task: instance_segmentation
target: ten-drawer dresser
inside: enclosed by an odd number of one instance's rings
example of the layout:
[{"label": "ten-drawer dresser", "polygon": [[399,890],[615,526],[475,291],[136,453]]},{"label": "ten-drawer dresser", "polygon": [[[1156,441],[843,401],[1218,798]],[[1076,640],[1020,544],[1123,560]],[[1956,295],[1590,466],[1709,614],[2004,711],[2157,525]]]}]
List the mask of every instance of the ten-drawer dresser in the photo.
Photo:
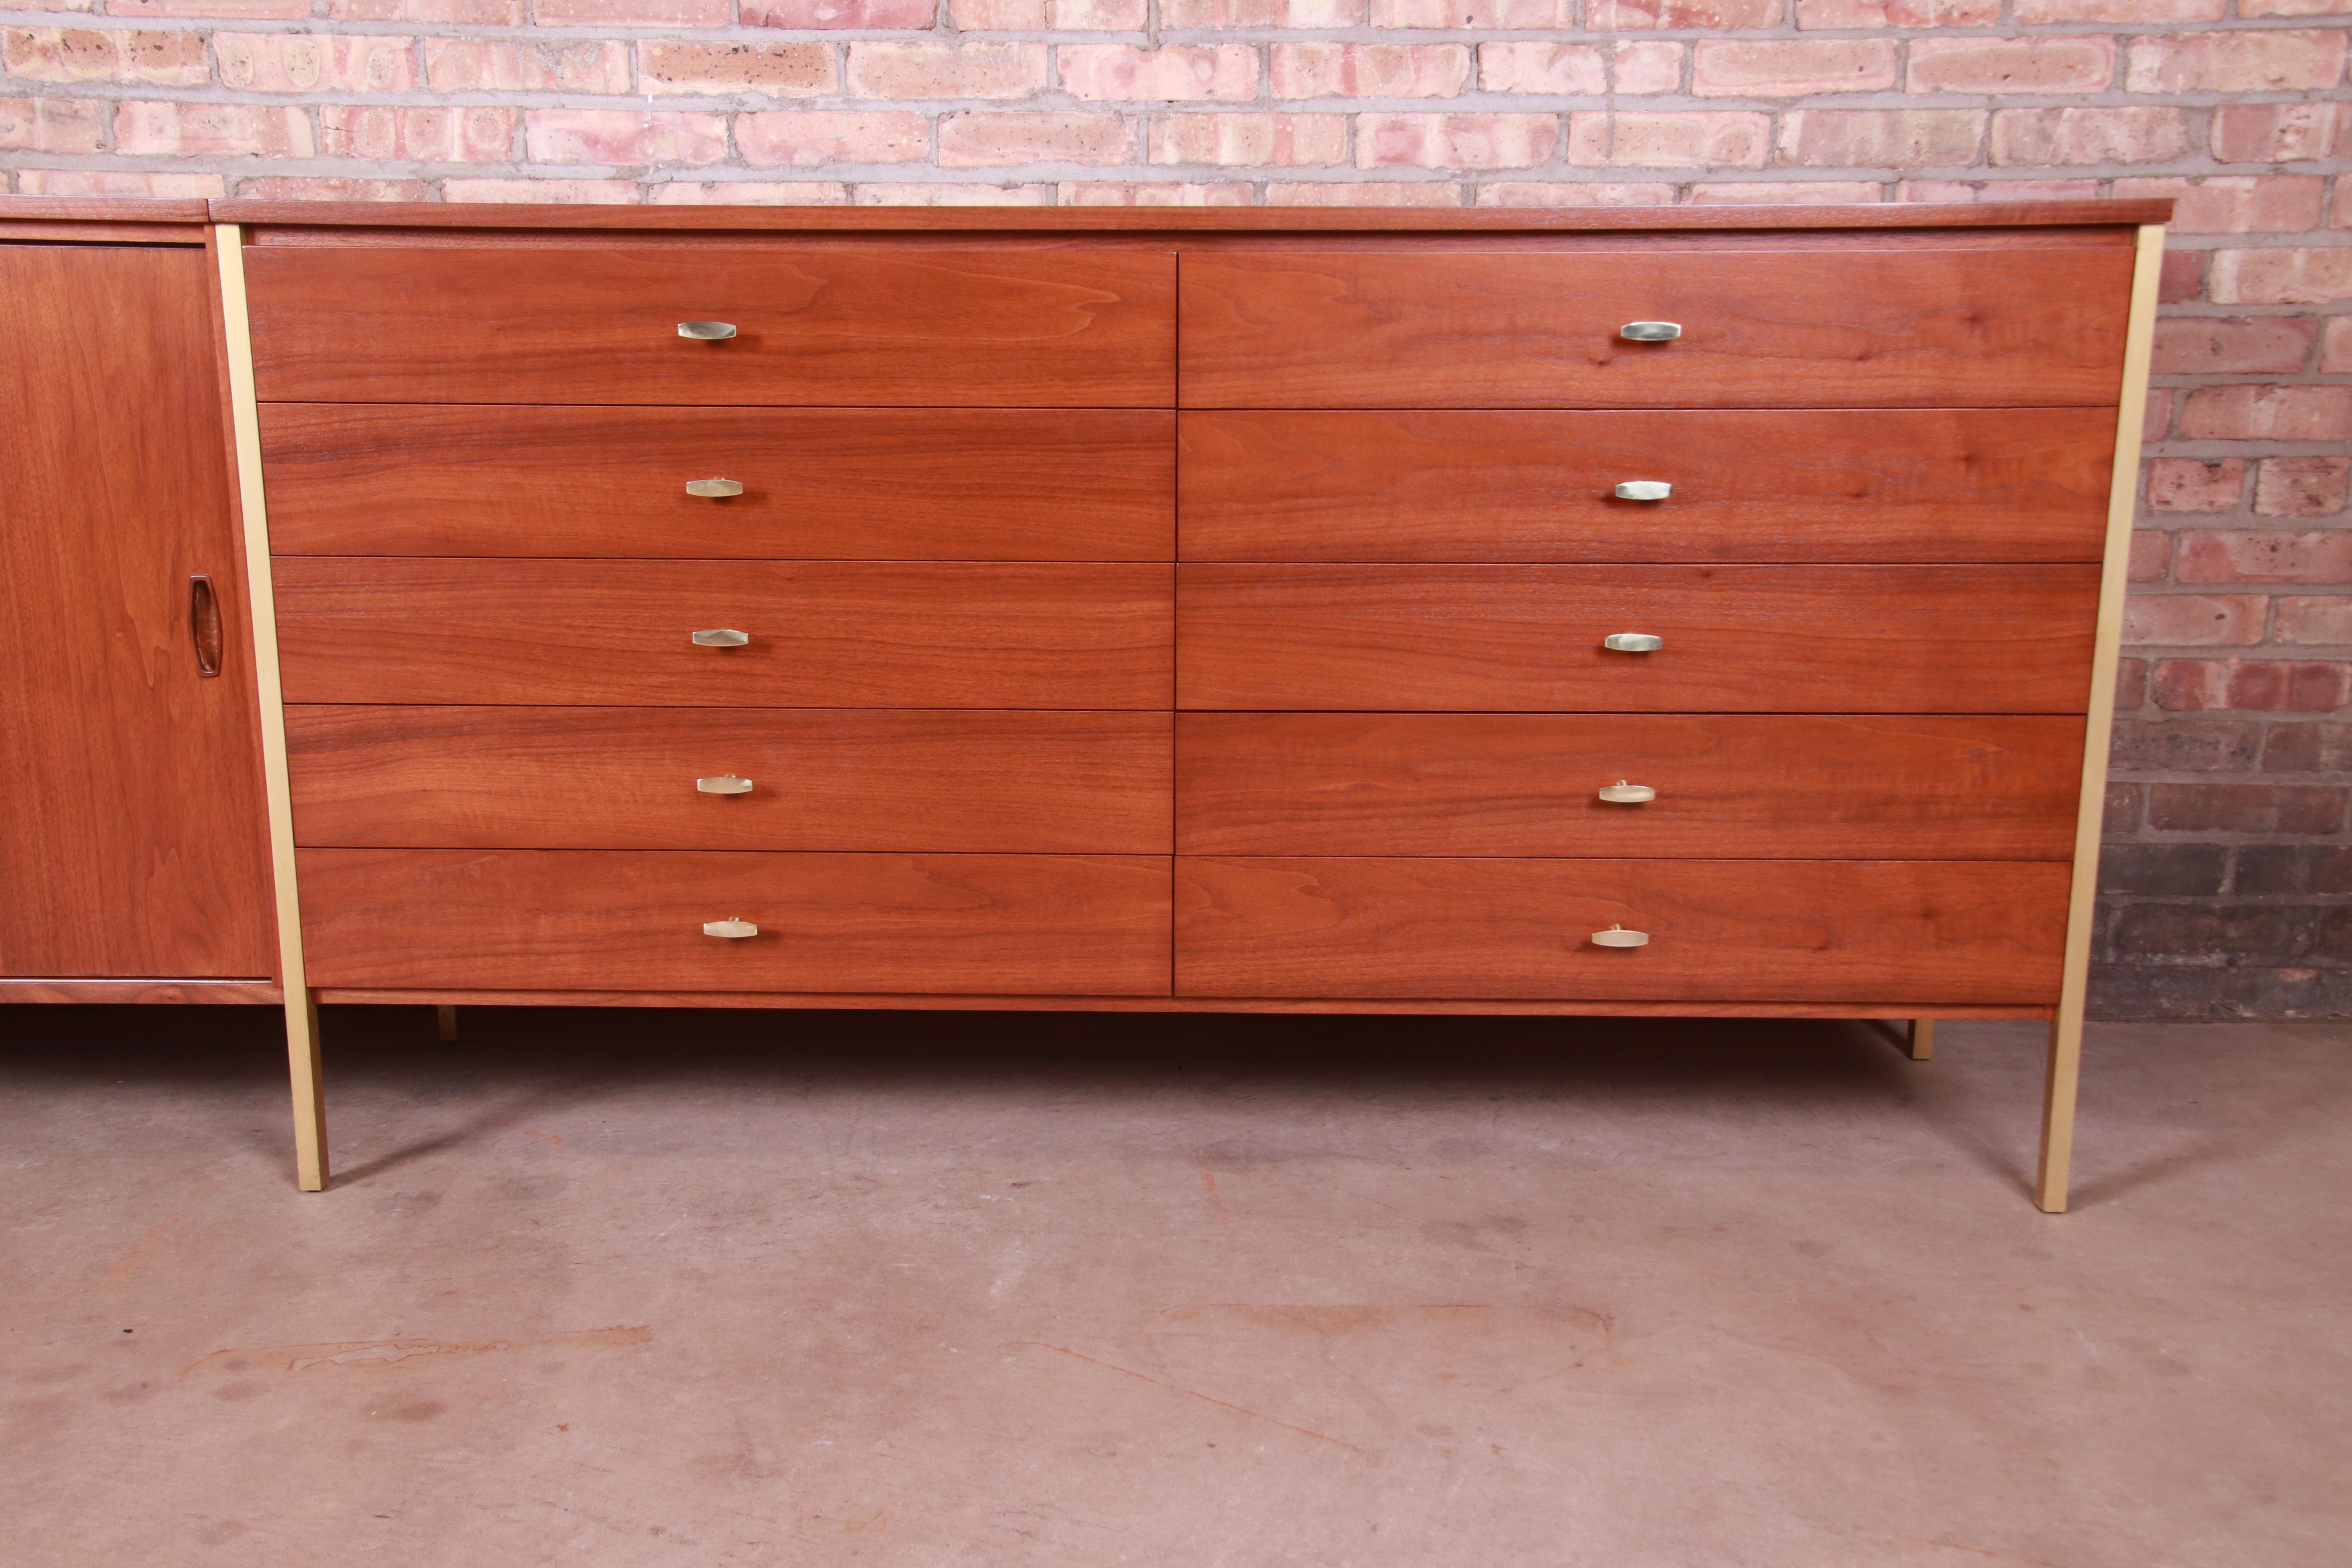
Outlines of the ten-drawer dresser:
[{"label": "ten-drawer dresser", "polygon": [[2053,1021],[2040,1204],[2063,1207],[2116,636],[2164,205],[1293,212],[347,206],[214,203],[199,214],[214,271],[249,599],[231,605],[266,785],[278,963],[295,1068],[301,1184],[325,1182],[315,1001],[1717,1015],[1909,1019],[2007,1017]]}]

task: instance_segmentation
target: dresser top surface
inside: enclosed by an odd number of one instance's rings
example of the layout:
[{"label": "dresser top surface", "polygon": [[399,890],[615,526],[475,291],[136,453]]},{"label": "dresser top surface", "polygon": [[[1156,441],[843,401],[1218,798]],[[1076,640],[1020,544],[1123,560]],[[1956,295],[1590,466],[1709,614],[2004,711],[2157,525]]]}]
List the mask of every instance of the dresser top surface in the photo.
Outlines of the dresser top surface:
[{"label": "dresser top surface", "polygon": [[1916,229],[2146,225],[2168,222],[2173,206],[2168,199],[2039,201],[2020,203],[1707,205],[1668,207],[1491,208],[1188,208],[701,206],[244,201],[156,201],[0,196],[0,218],[131,222],[212,222],[268,226],[530,230],[1115,234],[1528,233]]}]

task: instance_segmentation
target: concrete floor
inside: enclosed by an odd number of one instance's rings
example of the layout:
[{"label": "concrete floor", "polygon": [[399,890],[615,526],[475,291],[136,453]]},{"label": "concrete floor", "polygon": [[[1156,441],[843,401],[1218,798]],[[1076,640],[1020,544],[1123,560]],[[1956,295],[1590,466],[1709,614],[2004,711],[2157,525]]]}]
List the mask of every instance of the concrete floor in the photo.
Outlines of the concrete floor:
[{"label": "concrete floor", "polygon": [[467,1011],[463,1041],[440,1047],[423,1009],[329,1011],[329,1076],[339,1183],[323,1196],[293,1192],[273,1019],[236,1009],[0,1009],[0,1551],[16,1568],[252,1563],[971,1565],[1067,1568],[2339,1568],[2352,1554],[2352,1031],[2332,1025],[2094,1026],[2074,1215],[2042,1216],[2025,1196],[2037,1113],[2040,1026],[1950,1024],[1923,1067],[1864,1025]]}]

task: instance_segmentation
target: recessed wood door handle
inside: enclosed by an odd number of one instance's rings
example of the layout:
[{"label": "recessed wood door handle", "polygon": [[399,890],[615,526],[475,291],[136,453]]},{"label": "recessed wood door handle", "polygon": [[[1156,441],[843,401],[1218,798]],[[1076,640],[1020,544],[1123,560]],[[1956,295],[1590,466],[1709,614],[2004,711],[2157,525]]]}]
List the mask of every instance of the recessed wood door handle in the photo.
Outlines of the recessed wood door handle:
[{"label": "recessed wood door handle", "polygon": [[1663,647],[1663,638],[1653,634],[1620,633],[1606,636],[1602,640],[1605,648],[1614,651],[1645,653],[1656,651]]},{"label": "recessed wood door handle", "polygon": [[198,574],[190,575],[190,618],[196,665],[201,677],[211,678],[220,675],[223,635],[217,598],[208,575]]},{"label": "recessed wood door handle", "polygon": [[1684,330],[1680,324],[1667,321],[1637,321],[1624,324],[1620,330],[1621,338],[1628,341],[1646,342],[1671,342],[1679,339]]},{"label": "recessed wood door handle", "polygon": [[1649,933],[1624,928],[1620,924],[1613,924],[1606,930],[1591,933],[1591,940],[1595,945],[1614,948],[1630,948],[1647,945],[1650,941]]},{"label": "recessed wood door handle", "polygon": [[737,337],[737,326],[729,322],[710,321],[677,322],[677,331],[679,337],[692,340],[710,342],[729,340]]},{"label": "recessed wood door handle", "polygon": [[699,498],[729,498],[741,496],[745,488],[740,481],[723,478],[711,478],[687,481],[684,488],[688,495]]},{"label": "recessed wood door handle", "polygon": [[701,927],[703,935],[731,940],[740,940],[759,935],[759,927],[753,922],[735,918],[706,922]]},{"label": "recessed wood door handle", "polygon": [[730,647],[747,646],[751,640],[749,634],[731,628],[715,628],[693,631],[690,641],[696,646],[709,647]]},{"label": "recessed wood door handle", "polygon": [[1601,787],[1598,793],[1601,801],[1614,804],[1641,804],[1654,800],[1657,792],[1651,786],[1636,784],[1622,779],[1613,784]]}]

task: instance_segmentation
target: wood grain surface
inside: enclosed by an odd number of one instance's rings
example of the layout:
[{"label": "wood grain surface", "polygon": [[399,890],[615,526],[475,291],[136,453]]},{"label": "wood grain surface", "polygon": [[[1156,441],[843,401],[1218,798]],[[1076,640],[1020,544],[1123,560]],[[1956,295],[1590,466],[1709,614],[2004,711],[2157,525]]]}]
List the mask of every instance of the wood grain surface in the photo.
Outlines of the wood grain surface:
[{"label": "wood grain surface", "polygon": [[[513,561],[287,556],[276,562],[280,642],[288,702],[1099,709],[1167,708],[1171,680],[1171,567],[1122,564],[1041,564]],[[739,629],[753,638],[743,647],[695,647],[692,632]]]},{"label": "wood grain surface", "polygon": [[[629,408],[294,404],[264,405],[261,421],[274,548],[285,554],[902,560],[1168,560],[1172,557],[1173,415],[1166,411],[933,409]],[[734,479],[744,493],[719,500],[688,495],[688,479]]]},{"label": "wood grain surface", "polygon": [[276,1005],[282,1002],[281,987],[269,981],[152,979],[69,980],[0,979],[0,1005],[27,1004],[94,1005]]},{"label": "wood grain surface", "polygon": [[[1244,565],[1189,564],[1179,566],[1179,708],[1213,710],[1706,712],[2082,712],[2087,704],[2098,569],[2094,566],[1843,566]],[[1607,651],[1601,639],[1617,632],[1662,636],[1664,647],[1647,654]]]},{"label": "wood grain surface", "polygon": [[[256,700],[242,599],[208,259],[202,248],[118,246],[0,245],[0,404],[7,461],[0,490],[0,973],[42,977],[269,978],[274,944]],[[228,653],[216,678],[199,674],[189,580],[198,574],[215,584]]]},{"label": "wood grain surface", "polygon": [[[1326,856],[1433,855],[1633,858],[2071,859],[2084,724],[2077,717],[1930,716],[1186,713],[1177,723],[1177,844],[1180,854]],[[1652,787],[1657,797],[1641,804],[1603,803],[1598,790],[1622,780]]]},{"label": "wood grain surface", "polygon": [[[370,247],[249,247],[247,264],[258,395],[264,401],[709,405],[1165,406],[1173,395],[1174,257],[1152,249],[803,248],[772,246],[700,249],[690,258],[616,240],[611,248],[565,250]],[[740,335],[724,342],[681,339],[676,328],[688,320],[733,322]]]},{"label": "wood grain surface", "polygon": [[[328,706],[289,710],[296,835],[303,846],[1168,854],[1171,844],[1171,715],[1147,712]],[[751,779],[754,788],[740,795],[698,793],[696,779],[721,775]]]},{"label": "wood grain surface", "polygon": [[[1722,253],[1664,247],[1612,255],[1294,250],[1186,257],[1181,306],[1182,404],[1188,407],[1786,407],[2116,405],[2132,272],[2130,253],[2109,243],[2073,247],[2038,244],[2011,247]],[[1679,341],[1648,344],[1620,340],[1620,326],[1640,320],[1680,323]]]},{"label": "wood grain surface", "polygon": [[[1369,411],[1191,411],[1180,419],[1181,555],[1193,561],[1855,562],[1859,563],[2097,561],[2101,554],[2116,416],[2106,407],[1968,410]],[[1655,503],[1615,499],[1614,487],[1626,480],[1666,481],[1672,495]]]},{"label": "wood grain surface", "polygon": [[[1895,996],[1937,1003],[2050,1005],[2056,996],[2071,866],[2056,862],[1187,858],[1177,859],[1176,992],[1188,995],[1546,997],[1674,1001],[1862,1002]],[[1646,947],[1601,948],[1589,936],[1613,924],[1650,933]]]},{"label": "wood grain surface", "polygon": [[[299,855],[311,982],[325,985],[461,988],[1162,994],[1169,985],[1169,862],[1165,858],[315,848]],[[745,940],[704,936],[702,924],[731,918],[755,922],[761,932]]]}]

